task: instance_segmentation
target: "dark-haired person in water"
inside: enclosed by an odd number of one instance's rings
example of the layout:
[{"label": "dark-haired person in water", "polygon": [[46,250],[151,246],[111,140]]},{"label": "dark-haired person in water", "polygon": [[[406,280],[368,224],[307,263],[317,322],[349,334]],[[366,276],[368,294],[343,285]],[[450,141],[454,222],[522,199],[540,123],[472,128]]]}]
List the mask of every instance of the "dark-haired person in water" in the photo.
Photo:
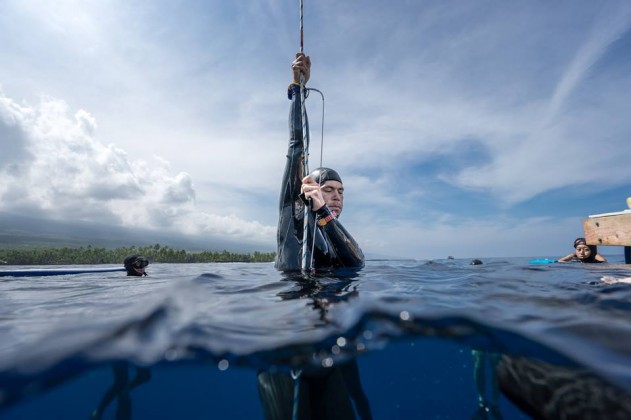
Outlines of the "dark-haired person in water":
[{"label": "dark-haired person in water", "polygon": [[127,276],[147,276],[145,269],[148,266],[149,262],[144,256],[136,255],[128,255],[124,260],[124,266],[127,272]]},{"label": "dark-haired person in water", "polygon": [[597,246],[593,245],[587,245],[585,238],[579,237],[574,242],[575,252],[557,260],[559,262],[563,262],[578,261],[582,263],[600,263],[607,262],[606,258],[599,254],[598,255]]},{"label": "dark-haired person in water", "polygon": [[[288,89],[288,96],[291,101],[289,120],[290,135],[286,166],[283,177],[280,198],[280,210],[277,237],[278,245],[275,265],[278,270],[288,272],[301,270],[302,250],[303,239],[310,244],[314,243],[313,254],[306,257],[313,260],[313,269],[329,269],[344,268],[359,269],[364,267],[364,256],[358,244],[338,220],[343,210],[344,188],[340,174],[329,168],[318,168],[308,175],[303,173],[303,155],[305,146],[301,121],[302,107],[300,92],[300,79],[302,74],[305,83],[309,80],[311,64],[310,58],[299,52],[292,64],[293,80]],[[303,238],[304,205],[310,205],[311,216],[309,220],[308,238]],[[315,244],[311,236],[315,231]],[[311,253],[311,245],[307,252]]]},{"label": "dark-haired person in water", "polygon": [[[291,102],[289,121],[290,133],[289,147],[280,198],[280,211],[278,229],[278,249],[275,268],[287,273],[300,272],[302,268],[302,245],[304,239],[310,245],[314,242],[312,236],[315,229],[315,244],[312,255],[310,246],[308,258],[317,272],[321,270],[351,269],[355,271],[364,267],[364,255],[356,242],[338,220],[343,210],[344,188],[341,178],[337,172],[329,168],[318,168],[309,175],[303,174],[303,161],[304,143],[301,119],[300,79],[302,74],[305,83],[309,80],[311,63],[310,58],[299,52],[292,63],[293,81],[289,86],[288,95]],[[263,371],[258,372],[258,391],[266,419],[353,419],[357,416],[362,419],[371,419],[372,415],[367,397],[362,389],[357,363],[355,359],[327,368],[312,368],[294,377],[288,373]],[[305,291],[298,294],[295,298],[311,297],[314,302],[314,308],[326,313],[327,296],[317,292],[321,288],[310,286],[315,282],[300,278]],[[303,238],[304,205],[310,205],[309,230],[308,238]]]}]

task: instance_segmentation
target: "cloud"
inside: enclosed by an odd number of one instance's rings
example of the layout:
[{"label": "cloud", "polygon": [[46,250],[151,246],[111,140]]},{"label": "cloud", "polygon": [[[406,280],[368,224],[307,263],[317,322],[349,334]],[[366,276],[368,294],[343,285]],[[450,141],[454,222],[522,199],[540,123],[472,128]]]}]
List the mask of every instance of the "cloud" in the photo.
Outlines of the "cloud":
[{"label": "cloud", "polygon": [[[0,210],[7,212],[19,212],[23,214],[45,214],[52,219],[67,219],[85,222],[107,222],[124,226],[135,226],[201,235],[205,234],[268,244],[272,244],[276,228],[245,220],[231,215],[209,214],[197,210],[195,205],[196,193],[191,176],[185,172],[173,173],[167,160],[156,156],[151,160],[131,159],[125,151],[112,144],[105,144],[97,139],[97,125],[94,117],[82,109],[69,116],[71,112],[66,102],[50,97],[43,97],[37,106],[20,105],[0,92],[0,133],[6,134],[8,158],[1,168],[0,195]],[[18,174],[14,168],[15,164],[21,167]],[[7,162],[16,162],[12,167]]]},{"label": "cloud", "polygon": [[18,176],[23,163],[30,160],[31,156],[26,147],[26,140],[24,136],[24,132],[15,123],[13,112],[9,112],[11,106],[15,106],[13,103],[2,97],[2,91],[0,88],[0,121],[6,122],[0,125],[0,139],[2,139],[2,153],[0,153],[0,169],[14,176]]},{"label": "cloud", "polygon": [[[482,17],[484,7],[456,8],[429,6],[409,13],[420,19],[418,26],[397,25],[387,34],[380,22],[373,28],[376,46],[365,63],[343,67],[332,90],[343,98],[328,108],[329,132],[336,131],[335,144],[327,144],[327,155],[342,160],[342,165],[353,172],[373,173],[377,177],[397,176],[384,183],[390,190],[376,191],[374,195],[400,193],[390,185],[402,182],[401,173],[416,174],[417,180],[406,185],[412,189],[435,176],[462,190],[474,190],[491,195],[507,209],[548,191],[580,185],[613,188],[631,178],[631,167],[624,162],[631,130],[622,104],[628,101],[631,84],[628,61],[607,61],[608,52],[617,40],[630,38],[631,7],[621,2],[607,6],[573,10],[571,14],[561,6],[541,5],[495,7]],[[475,158],[440,174],[419,169],[438,159],[458,160],[458,145],[472,138],[485,152],[485,161]],[[378,20],[388,23],[391,11],[385,10]],[[411,39],[420,42],[417,48],[405,50]],[[618,56],[629,53],[628,48],[618,52]]]}]

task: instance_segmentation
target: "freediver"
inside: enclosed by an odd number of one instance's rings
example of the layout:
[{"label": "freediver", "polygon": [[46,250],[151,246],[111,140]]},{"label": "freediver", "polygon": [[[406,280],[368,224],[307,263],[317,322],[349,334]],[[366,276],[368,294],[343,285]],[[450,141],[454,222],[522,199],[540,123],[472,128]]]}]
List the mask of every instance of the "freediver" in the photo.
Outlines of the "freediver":
[{"label": "freediver", "polygon": [[[303,172],[303,156],[305,149],[302,124],[301,81],[305,84],[310,79],[311,59],[302,53],[297,53],[292,65],[293,80],[288,89],[288,96],[291,101],[289,120],[290,137],[286,164],[281,187],[279,217],[277,236],[278,245],[275,267],[285,273],[300,273],[302,265],[303,240],[315,246],[306,248],[310,254],[306,257],[313,262],[312,271],[358,270],[364,267],[364,256],[358,244],[338,220],[343,210],[344,187],[340,176],[334,169],[321,167],[305,176]],[[265,418],[270,419],[355,419],[372,419],[369,403],[361,385],[357,363],[355,359],[328,368],[310,369],[297,375],[281,372],[259,371],[258,376],[258,387]],[[311,288],[308,281],[302,283],[308,296],[314,298],[314,309],[325,312],[329,302]],[[304,206],[310,206],[309,228],[307,238],[303,238]],[[315,241],[311,237],[315,232]]]},{"label": "freediver", "polygon": [[583,263],[602,263],[607,262],[605,257],[598,253],[597,246],[595,245],[587,245],[585,238],[579,237],[574,242],[575,253],[574,252],[556,260],[559,262],[564,262],[577,261]]},{"label": "freediver", "polygon": [[[312,256],[315,268],[344,268],[359,269],[364,267],[364,256],[358,244],[338,220],[343,210],[344,188],[340,175],[334,170],[329,168],[317,168],[308,175],[303,174],[303,156],[305,148],[301,118],[303,112],[300,91],[301,73],[305,84],[310,79],[311,58],[299,52],[292,64],[293,81],[288,88],[288,96],[291,101],[289,120],[290,137],[286,164],[282,181],[277,238],[277,255],[274,267],[283,272],[300,271],[302,267],[301,261],[303,239],[311,245],[314,220],[316,225],[315,232],[315,245]],[[308,238],[303,238],[304,205],[310,206],[311,216],[309,220]]]}]

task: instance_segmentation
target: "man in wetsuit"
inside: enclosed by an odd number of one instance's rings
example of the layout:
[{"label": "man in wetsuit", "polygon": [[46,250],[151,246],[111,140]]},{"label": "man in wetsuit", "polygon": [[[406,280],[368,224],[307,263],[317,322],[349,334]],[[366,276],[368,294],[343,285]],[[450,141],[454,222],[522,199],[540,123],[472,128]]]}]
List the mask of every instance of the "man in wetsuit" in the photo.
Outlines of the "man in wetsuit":
[{"label": "man in wetsuit", "polygon": [[338,220],[343,208],[343,197],[344,190],[341,178],[337,172],[328,168],[318,168],[309,175],[303,174],[303,157],[304,147],[303,130],[301,122],[302,106],[300,94],[300,78],[302,74],[305,84],[310,76],[310,58],[299,52],[292,64],[293,80],[288,89],[288,96],[291,101],[289,120],[290,139],[280,198],[280,210],[277,237],[278,247],[275,265],[279,271],[301,271],[304,214],[304,205],[310,205],[311,215],[309,225],[307,243],[314,243],[311,235],[315,233],[315,244],[313,251],[309,247],[307,259],[313,261],[313,268],[335,269],[340,268],[361,269],[364,265],[364,256],[358,244]]},{"label": "man in wetsuit", "polygon": [[[313,260],[313,269],[347,269],[357,270],[364,267],[364,256],[357,243],[338,220],[343,208],[343,198],[344,188],[339,173],[329,168],[318,168],[306,177],[303,173],[303,160],[304,145],[301,118],[300,75],[307,82],[310,75],[310,58],[299,52],[292,64],[293,82],[289,85],[288,94],[291,104],[289,120],[290,135],[289,146],[280,199],[280,212],[278,228],[278,249],[275,267],[283,272],[300,272],[301,264],[303,236],[304,206],[310,205],[308,244],[313,244],[312,236],[315,227],[315,245],[312,256],[310,246],[308,258]],[[372,416],[367,398],[361,386],[358,363],[354,359],[330,368],[305,372],[296,380],[287,373],[260,371],[257,378],[259,394],[265,418],[274,420],[305,419],[353,419],[357,416],[365,420],[370,420]],[[294,393],[297,382],[299,391]]]}]

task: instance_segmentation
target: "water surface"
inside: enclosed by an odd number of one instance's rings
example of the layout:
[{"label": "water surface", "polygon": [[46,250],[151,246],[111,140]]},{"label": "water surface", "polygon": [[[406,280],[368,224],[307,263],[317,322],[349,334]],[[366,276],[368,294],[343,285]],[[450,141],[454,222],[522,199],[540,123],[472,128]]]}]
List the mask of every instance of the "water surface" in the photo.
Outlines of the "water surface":
[{"label": "water surface", "polygon": [[[563,414],[607,418],[629,418],[631,385],[631,284],[603,285],[602,276],[629,277],[631,269],[620,261],[595,265],[571,264],[527,265],[529,258],[493,258],[480,265],[469,265],[469,260],[371,260],[357,276],[345,278],[321,277],[309,280],[284,277],[269,264],[151,264],[146,278],[130,278],[119,272],[43,277],[0,277],[0,417],[5,418],[189,418],[264,418],[264,410],[257,386],[258,372],[303,372],[304,378],[356,363],[360,384],[373,418],[527,418],[536,414],[554,418]],[[532,404],[547,412],[529,413]]]}]

